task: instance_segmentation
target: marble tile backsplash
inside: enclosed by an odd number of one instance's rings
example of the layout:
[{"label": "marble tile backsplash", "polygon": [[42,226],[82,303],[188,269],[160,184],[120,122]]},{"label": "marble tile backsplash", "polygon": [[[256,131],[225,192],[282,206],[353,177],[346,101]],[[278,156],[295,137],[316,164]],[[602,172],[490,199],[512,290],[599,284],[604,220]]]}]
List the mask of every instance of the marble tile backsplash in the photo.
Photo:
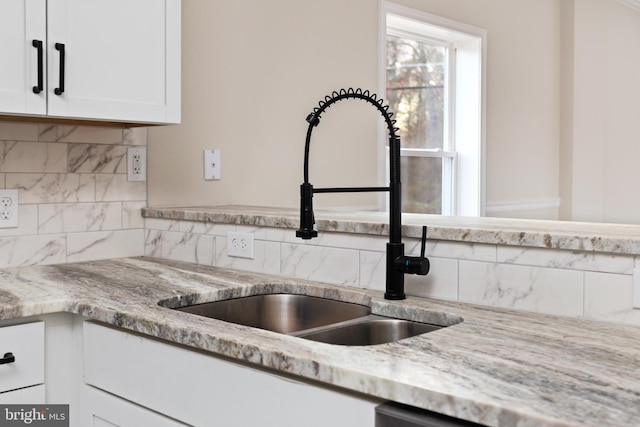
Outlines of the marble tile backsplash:
[{"label": "marble tile backsplash", "polygon": [[[632,275],[640,260],[636,256],[585,251],[546,249],[445,241],[429,241],[426,252],[431,262],[431,271],[428,276],[405,276],[406,292],[413,295],[556,315],[587,318],[602,321],[640,325],[640,311],[632,308]],[[316,239],[305,241],[295,238],[295,230],[257,226],[203,223],[190,221],[146,218],[145,255],[216,266],[314,280],[347,286],[384,290],[386,237],[344,233],[324,232]],[[255,237],[255,259],[228,257],[226,248],[228,231],[252,232]],[[405,239],[406,252],[415,255],[419,254],[420,246],[418,239]]]},{"label": "marble tile backsplash", "polygon": [[144,255],[144,221],[140,213],[147,200],[146,182],[128,182],[126,178],[126,152],[129,145],[146,145],[146,128],[126,129],[106,127],[78,126],[26,123],[0,122],[0,188],[19,189],[19,228],[0,229],[0,268],[18,266],[52,264],[118,257]]}]

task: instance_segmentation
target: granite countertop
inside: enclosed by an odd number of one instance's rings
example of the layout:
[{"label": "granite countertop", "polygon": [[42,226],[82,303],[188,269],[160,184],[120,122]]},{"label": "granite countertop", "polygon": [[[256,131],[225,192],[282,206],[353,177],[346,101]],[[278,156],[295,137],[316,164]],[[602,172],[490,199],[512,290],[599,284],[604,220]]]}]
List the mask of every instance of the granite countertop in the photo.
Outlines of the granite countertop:
[{"label": "granite countertop", "polygon": [[[421,237],[421,227],[426,224],[429,228],[428,238],[438,240],[534,247],[544,248],[604,252],[626,254],[640,254],[640,226],[635,225],[520,219],[477,217],[450,217],[438,215],[414,214],[402,213],[403,236],[417,238]],[[154,218],[298,229],[299,225],[299,212],[294,209],[228,205],[224,206],[143,208],[143,217]],[[346,211],[322,209],[315,209],[316,227],[320,231],[384,235],[388,234],[388,214],[383,212]]]},{"label": "granite countertop", "polygon": [[[259,366],[492,426],[637,426],[640,411],[640,328],[622,326],[431,300],[413,297],[403,301],[385,301],[380,292],[339,287],[298,280],[148,258],[125,258],[50,266],[38,266],[0,270],[0,319],[12,319],[57,312],[69,312],[102,322]],[[157,305],[158,301],[169,299],[196,303],[269,292],[293,292],[368,304],[376,314],[454,325],[427,334],[392,343],[365,347],[349,347],[329,345],[171,310]]]}]

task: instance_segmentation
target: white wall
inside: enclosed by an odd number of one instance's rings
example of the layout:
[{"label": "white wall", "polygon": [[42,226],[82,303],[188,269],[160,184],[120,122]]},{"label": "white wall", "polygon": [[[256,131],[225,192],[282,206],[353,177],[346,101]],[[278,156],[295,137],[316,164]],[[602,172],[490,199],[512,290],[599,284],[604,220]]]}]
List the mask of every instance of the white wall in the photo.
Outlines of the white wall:
[{"label": "white wall", "polygon": [[[180,126],[150,129],[150,172],[149,203],[154,206],[220,204],[240,204],[296,207],[302,175],[302,157],[306,126],[305,117],[318,100],[331,90],[349,85],[376,89],[378,2],[373,0],[288,1],[284,0],[183,1],[183,122]],[[558,48],[552,46],[557,37],[557,0],[541,0],[525,10],[511,0],[489,0],[491,8],[485,2],[440,0],[404,1],[400,3],[489,29],[488,127],[487,138],[487,200],[496,202],[557,197],[558,189]],[[348,104],[332,106],[313,136],[311,182],[317,186],[333,185],[376,184],[375,128],[379,119],[363,105],[361,121]],[[203,182],[201,153],[204,148],[222,148],[222,181]],[[335,205],[375,203],[371,198],[357,200],[351,195],[329,201],[327,194],[315,198],[316,205],[330,202]],[[523,49],[528,52],[527,58],[518,60]],[[517,39],[507,35],[519,29]],[[512,159],[526,159],[525,165]],[[548,167],[543,170],[537,166],[543,163]]]},{"label": "white wall", "polygon": [[[295,206],[298,202],[299,186],[303,180],[303,157],[307,115],[325,95],[343,87],[356,86],[375,90],[377,81],[377,8],[372,0],[291,1],[287,0],[187,0],[183,3],[183,121],[180,126],[150,129],[150,205],[247,204],[273,206]],[[369,106],[352,101],[330,108],[314,134],[312,149],[311,182],[317,186],[347,185],[377,185],[376,128],[379,118],[377,112]],[[221,148],[222,181],[204,182],[202,168],[202,152],[204,148]],[[340,196],[336,204],[348,204],[355,198]],[[365,195],[361,203],[374,205],[373,195]],[[331,198],[323,195],[316,198],[318,205]]]},{"label": "white wall", "polygon": [[[183,2],[183,124],[150,129],[149,202],[150,206],[236,204],[297,207],[306,127],[305,117],[320,98],[334,89],[351,86],[376,89],[378,74],[377,63],[378,0],[289,1],[285,0],[188,0]],[[486,187],[485,204],[490,215],[499,216],[632,222],[640,213],[640,202],[627,197],[640,179],[633,173],[639,122],[633,119],[640,81],[629,84],[640,64],[640,54],[627,47],[638,38],[640,15],[612,0],[392,0],[396,2],[488,30],[487,72]],[[311,180],[315,186],[377,184],[375,128],[380,119],[365,105],[351,104],[333,106],[313,134]],[[222,181],[205,182],[202,176],[202,149],[222,148]],[[316,205],[373,205],[373,195],[322,196],[315,197]]]},{"label": "white wall", "polygon": [[640,81],[637,77],[640,66],[640,51],[634,47],[635,41],[640,39],[640,14],[614,1],[592,0],[575,1],[574,54],[573,109],[572,138],[562,141],[574,155],[562,162],[572,162],[567,168],[571,170],[571,218],[576,220],[633,223],[637,223],[640,212],[640,199],[634,196],[640,184],[640,175],[637,164],[640,157],[640,123],[638,119],[640,92]]}]

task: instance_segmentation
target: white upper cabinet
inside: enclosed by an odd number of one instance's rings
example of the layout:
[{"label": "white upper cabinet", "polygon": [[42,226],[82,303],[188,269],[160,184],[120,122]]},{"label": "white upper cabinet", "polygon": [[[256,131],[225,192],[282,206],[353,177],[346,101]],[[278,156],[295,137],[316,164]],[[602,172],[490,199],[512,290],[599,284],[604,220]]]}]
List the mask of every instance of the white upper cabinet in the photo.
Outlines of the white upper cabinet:
[{"label": "white upper cabinet", "polygon": [[[7,54],[21,64],[9,72],[3,68],[0,72],[0,94],[11,93],[17,87],[25,92],[22,97],[44,99],[46,112],[17,108],[17,103],[0,100],[0,114],[45,114],[49,117],[68,119],[80,119],[132,123],[180,123],[180,0],[46,0],[1,0],[0,5],[0,25],[4,24],[6,8],[13,15],[13,19],[6,18],[9,29],[0,29],[2,52],[12,50]],[[37,48],[32,46],[32,40],[41,37],[44,43],[45,71],[45,90],[40,94],[35,94],[32,87],[37,83]],[[26,37],[21,48],[5,47],[6,40],[16,39],[18,34],[29,34],[29,29],[45,10],[47,19],[40,19],[40,28]],[[38,3],[42,10],[37,10],[31,3]],[[46,37],[39,32],[46,28]]]},{"label": "white upper cabinet", "polygon": [[[0,69],[0,112],[8,112],[18,114],[33,114],[42,115],[46,114],[46,0],[1,0],[0,5]],[[38,86],[39,76],[42,86]]]}]

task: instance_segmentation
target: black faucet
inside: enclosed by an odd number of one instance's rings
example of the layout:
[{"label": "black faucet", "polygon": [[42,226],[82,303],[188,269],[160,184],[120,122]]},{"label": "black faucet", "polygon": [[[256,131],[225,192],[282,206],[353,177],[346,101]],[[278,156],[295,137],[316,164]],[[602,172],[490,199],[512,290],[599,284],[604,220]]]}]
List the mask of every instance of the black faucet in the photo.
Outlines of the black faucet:
[{"label": "black faucet", "polygon": [[[426,227],[423,227],[421,256],[417,257],[405,256],[402,240],[401,209],[400,139],[396,134],[398,128],[394,127],[396,121],[392,119],[393,113],[389,112],[389,106],[384,104],[384,100],[375,95],[361,89],[349,88],[334,92],[323,100],[306,118],[309,125],[307,132],[305,146],[304,173],[304,182],[300,188],[301,197],[300,214],[300,227],[296,232],[296,236],[305,239],[317,238],[318,233],[314,228],[315,221],[312,202],[313,193],[364,192],[390,192],[390,199],[389,242],[387,243],[386,282],[385,298],[395,300],[405,299],[404,284],[404,274],[412,274],[425,275],[429,272],[430,264],[428,259],[424,255],[426,236]],[[388,187],[315,188],[310,184],[308,173],[310,141],[313,128],[319,124],[320,117],[325,110],[335,103],[346,99],[359,99],[367,102],[377,108],[385,120],[389,133],[390,161],[390,182]]]}]

